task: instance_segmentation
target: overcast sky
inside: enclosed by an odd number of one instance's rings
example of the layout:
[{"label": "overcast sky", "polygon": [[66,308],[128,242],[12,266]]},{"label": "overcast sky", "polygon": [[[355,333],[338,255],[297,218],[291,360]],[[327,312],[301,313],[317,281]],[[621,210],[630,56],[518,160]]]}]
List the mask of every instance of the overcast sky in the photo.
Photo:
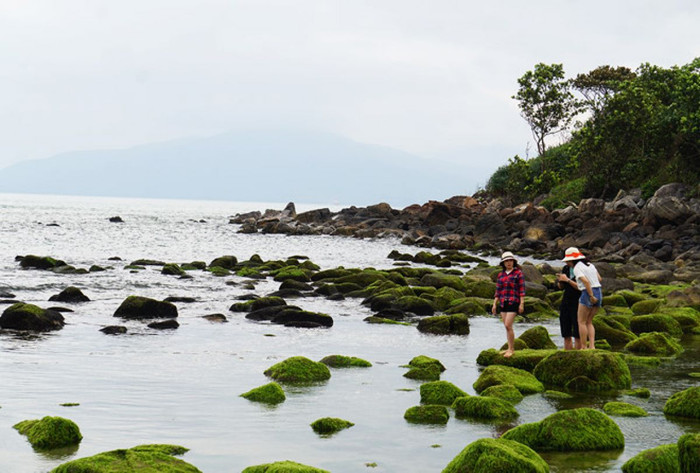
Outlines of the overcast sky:
[{"label": "overcast sky", "polygon": [[[686,64],[700,54],[700,2],[695,0],[639,1],[535,1],[289,0],[285,1],[257,0],[0,0],[0,166],[74,150],[117,148],[184,137],[203,136],[247,128],[297,128],[333,132],[362,142],[386,145],[424,156],[455,160],[494,170],[516,152],[523,156],[531,135],[513,99],[519,76],[539,62],[562,63],[569,76],[606,64],[635,68],[643,62],[666,66]],[[490,149],[498,149],[500,158],[477,162]]]}]

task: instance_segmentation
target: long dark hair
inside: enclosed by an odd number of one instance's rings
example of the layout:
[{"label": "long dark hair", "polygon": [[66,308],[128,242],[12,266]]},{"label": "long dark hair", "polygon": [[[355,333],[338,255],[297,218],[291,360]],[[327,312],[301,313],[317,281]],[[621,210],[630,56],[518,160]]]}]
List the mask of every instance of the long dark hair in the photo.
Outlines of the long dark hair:
[{"label": "long dark hair", "polygon": [[[513,259],[512,261],[514,261],[513,269],[521,269],[520,266],[517,261]],[[505,271],[506,270],[504,262],[503,261],[499,263],[503,271]]]},{"label": "long dark hair", "polygon": [[591,264],[586,257],[581,259],[577,260],[575,264],[573,265],[575,266],[579,263],[583,263],[587,266],[590,266]]}]

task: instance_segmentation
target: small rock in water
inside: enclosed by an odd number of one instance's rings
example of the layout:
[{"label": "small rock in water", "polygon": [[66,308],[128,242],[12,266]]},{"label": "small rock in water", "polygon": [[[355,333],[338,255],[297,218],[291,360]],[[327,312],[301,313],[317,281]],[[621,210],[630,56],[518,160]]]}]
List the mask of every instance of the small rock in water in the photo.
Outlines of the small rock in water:
[{"label": "small rock in water", "polygon": [[220,313],[215,313],[217,314],[211,314],[202,316],[202,319],[203,318],[211,322],[223,323],[228,321],[225,315]]},{"label": "small rock in water", "polygon": [[113,223],[122,223],[125,221],[119,216],[114,216],[109,218],[109,221]]},{"label": "small rock in water", "polygon": [[108,326],[101,329],[99,330],[102,332],[108,335],[116,335],[123,334],[127,333],[127,328],[123,326]]},{"label": "small rock in water", "polygon": [[179,328],[179,323],[173,319],[162,321],[149,323],[147,327],[160,330],[175,329]]}]

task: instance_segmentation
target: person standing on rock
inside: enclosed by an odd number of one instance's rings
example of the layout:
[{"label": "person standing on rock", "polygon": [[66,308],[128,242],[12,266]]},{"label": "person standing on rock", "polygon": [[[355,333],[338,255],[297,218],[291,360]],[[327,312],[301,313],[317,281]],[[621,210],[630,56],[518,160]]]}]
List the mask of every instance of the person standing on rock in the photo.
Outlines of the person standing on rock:
[{"label": "person standing on rock", "polygon": [[563,261],[565,264],[561,273],[557,275],[557,283],[559,288],[563,290],[563,295],[559,309],[559,315],[561,335],[564,340],[564,349],[569,350],[582,348],[579,332],[578,317],[578,309],[581,292],[578,288],[576,277],[573,271],[574,263],[576,259],[573,255],[581,253],[577,248],[571,247],[566,250]]},{"label": "person standing on rock", "polygon": [[602,292],[601,277],[596,269],[577,248],[569,248],[566,255],[573,264],[573,270],[578,288],[581,292],[578,307],[577,316],[582,349],[586,349],[588,341],[588,348],[595,349],[595,330],[592,322],[595,315],[602,304]]},{"label": "person standing on rock", "polygon": [[513,325],[516,315],[524,313],[524,300],[525,296],[524,279],[523,274],[512,252],[506,251],[502,255],[500,264],[503,270],[498,274],[497,284],[492,311],[494,315],[499,311],[506,330],[508,348],[503,354],[504,357],[511,357],[514,352],[514,337]]}]

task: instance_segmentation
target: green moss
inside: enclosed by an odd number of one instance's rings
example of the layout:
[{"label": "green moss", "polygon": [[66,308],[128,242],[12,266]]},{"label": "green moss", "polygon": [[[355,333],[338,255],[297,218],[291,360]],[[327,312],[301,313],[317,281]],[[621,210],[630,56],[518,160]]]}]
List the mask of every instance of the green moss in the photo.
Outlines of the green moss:
[{"label": "green moss", "polygon": [[637,388],[635,389],[622,391],[622,394],[641,398],[649,398],[651,395],[651,391],[647,388]]},{"label": "green moss", "polygon": [[309,274],[312,272],[301,268],[293,266],[289,266],[272,272],[274,276],[273,280],[280,282],[287,280],[294,280],[300,282],[307,282],[311,281]]},{"label": "green moss", "polygon": [[519,403],[524,397],[522,393],[514,386],[510,384],[499,384],[487,388],[480,393],[481,396],[485,396],[498,398],[514,404]]},{"label": "green moss", "polygon": [[[450,287],[458,291],[465,292],[467,291],[467,285],[463,279],[458,276],[445,274],[440,272],[432,272],[426,274],[421,277],[420,282],[421,286],[431,286],[438,289],[442,287]],[[492,293],[490,297],[494,297]]]},{"label": "green moss", "polygon": [[645,450],[636,455],[623,464],[622,469],[623,473],[667,473],[680,471],[679,454],[679,450],[677,444],[667,444]]},{"label": "green moss", "polygon": [[180,446],[159,444],[157,445],[144,445],[126,449],[115,450],[76,460],[63,464],[54,469],[49,473],[160,473],[164,472],[173,473],[202,473],[199,469],[179,459],[174,458],[173,455],[181,455],[189,450]]},{"label": "green moss", "polygon": [[540,299],[529,296],[526,296],[524,302],[524,308],[523,319],[530,321],[536,321],[549,319],[558,317],[558,311],[554,310],[548,303]]},{"label": "green moss", "polygon": [[421,404],[443,405],[450,406],[456,398],[468,395],[465,392],[453,384],[447,381],[435,381],[431,382],[425,383],[420,386]]},{"label": "green moss", "polygon": [[411,367],[422,368],[431,365],[438,367],[441,372],[447,370],[444,366],[439,360],[423,355],[419,355],[410,360],[411,361],[407,364]]},{"label": "green moss", "polygon": [[237,276],[242,277],[256,279],[263,279],[266,277],[264,273],[260,271],[260,269],[256,267],[245,267],[238,269],[235,273]]},{"label": "green moss", "polygon": [[234,303],[229,309],[230,311],[237,312],[249,312],[269,307],[284,305],[286,305],[286,301],[279,297],[271,296],[248,300],[244,302]]},{"label": "green moss", "polygon": [[223,268],[218,266],[215,266],[207,268],[207,271],[211,272],[214,276],[221,277],[229,276],[231,273],[231,271],[225,268]]},{"label": "green moss", "polygon": [[663,356],[674,356],[680,354],[683,350],[682,346],[674,339],[665,333],[657,332],[643,333],[639,338],[628,343],[624,349],[633,353],[654,355]]},{"label": "green moss", "polygon": [[617,318],[611,316],[599,315],[593,318],[593,323],[595,330],[595,335],[596,339],[604,339],[613,345],[623,345],[637,338],[637,335],[635,334]]},{"label": "green moss", "polygon": [[638,302],[649,299],[647,298],[649,297],[645,295],[638,292],[633,291],[629,290],[619,290],[614,294],[621,296],[625,299],[627,306],[631,307],[633,305]]},{"label": "green moss", "polygon": [[[450,307],[452,303],[456,300],[461,299],[465,297],[465,293],[448,286],[446,286],[437,290],[433,295],[433,304],[437,310],[443,311]],[[431,289],[435,289],[431,287]]]},{"label": "green moss", "polygon": [[493,473],[497,472],[530,473],[546,473],[550,472],[548,464],[534,451],[521,443],[503,439],[493,439],[488,438],[478,440],[468,445],[443,469],[441,473]]},{"label": "green moss", "polygon": [[632,310],[635,315],[644,315],[653,313],[657,311],[662,303],[662,300],[656,299],[648,299],[650,300],[645,300],[634,303],[631,307]]},{"label": "green moss", "polygon": [[264,374],[279,382],[286,383],[306,383],[323,381],[328,379],[332,376],[327,366],[322,363],[316,362],[302,356],[294,356],[274,365],[266,370]]},{"label": "green moss", "polygon": [[242,397],[251,401],[272,404],[277,404],[285,401],[286,399],[285,393],[279,384],[275,382],[270,382],[270,383],[260,386],[240,395]]},{"label": "green moss", "polygon": [[571,399],[574,397],[573,396],[567,393],[562,392],[554,390],[546,390],[543,395],[547,398],[552,399]]},{"label": "green moss", "polygon": [[162,267],[161,274],[170,275],[174,275],[181,276],[185,274],[185,270],[182,269],[178,264],[174,263],[170,263],[166,264]]},{"label": "green moss", "polygon": [[411,423],[432,424],[446,424],[449,419],[449,414],[447,408],[441,405],[420,405],[411,407],[404,412],[404,419]]},{"label": "green moss", "polygon": [[39,420],[26,420],[18,423],[13,426],[20,434],[25,435],[32,446],[37,449],[46,450],[79,444],[82,439],[82,436],[78,427],[74,422],[64,418],[46,416]]},{"label": "green moss", "polygon": [[661,364],[662,360],[658,357],[654,356],[640,356],[627,354],[623,354],[624,358],[628,365],[652,367],[657,367]]},{"label": "green moss", "polygon": [[334,282],[339,283],[351,283],[356,284],[362,287],[366,287],[377,281],[385,281],[387,278],[387,273],[383,271],[379,271],[371,269],[367,269],[360,272],[351,274],[337,278]]},{"label": "green moss", "polygon": [[386,318],[379,317],[373,316],[369,316],[362,320],[370,324],[378,324],[399,325],[410,326],[410,323],[398,321]]},{"label": "green moss", "polygon": [[271,463],[258,465],[245,468],[241,473],[330,473],[329,471],[313,467],[290,461],[282,461]]},{"label": "green moss", "polygon": [[613,416],[634,417],[645,417],[649,415],[643,408],[628,403],[622,402],[607,402],[603,407],[604,412],[609,415]]},{"label": "green moss", "polygon": [[236,257],[232,255],[223,256],[213,259],[209,265],[210,268],[214,267],[218,267],[230,270],[234,269],[238,262]]},{"label": "green moss", "polygon": [[629,369],[622,356],[618,354],[597,350],[572,350],[570,351],[559,351],[546,358],[535,367],[534,374],[538,380],[549,386],[563,388],[574,391],[595,392],[630,388],[631,383],[631,377]]},{"label": "green moss", "polygon": [[419,380],[424,381],[436,381],[440,379],[441,372],[440,368],[434,365],[428,365],[423,367],[411,367],[403,376],[409,379]]},{"label": "green moss", "polygon": [[614,295],[605,296],[603,297],[602,306],[628,307],[627,301],[622,295],[618,294],[612,294]]},{"label": "green moss", "polygon": [[324,417],[317,420],[310,424],[315,433],[323,435],[327,435],[335,433],[341,430],[349,428],[355,425],[355,424],[349,421],[340,418]]},{"label": "green moss", "polygon": [[543,326],[536,326],[528,329],[518,337],[521,340],[531,349],[556,349],[557,347],[551,339],[547,329]]},{"label": "green moss", "polygon": [[653,332],[664,332],[673,337],[680,338],[683,333],[681,326],[672,316],[665,314],[656,313],[652,314],[632,317],[630,321],[632,331],[637,334]]},{"label": "green moss", "polygon": [[490,299],[493,299],[496,289],[496,284],[489,280],[479,280],[472,282],[468,283],[465,291],[468,296],[475,297]]},{"label": "green moss", "polygon": [[696,433],[689,433],[680,437],[677,444],[679,453],[680,473],[691,473],[700,471],[700,434]]},{"label": "green moss", "polygon": [[320,360],[320,362],[330,367],[335,368],[365,367],[371,367],[372,363],[366,360],[360,358],[341,355],[329,355]]},{"label": "green moss", "polygon": [[490,349],[482,351],[477,358],[477,364],[482,366],[499,365],[514,367],[532,372],[536,366],[545,358],[557,352],[557,350],[532,350],[528,349],[518,350],[516,344],[516,350],[511,357],[504,357],[502,353],[495,349]]},{"label": "green moss", "polygon": [[506,432],[501,438],[520,442],[539,452],[546,451],[568,451],[611,450],[624,448],[624,438],[620,429],[613,420],[601,412],[588,408],[580,408],[557,412],[538,422],[520,425]]},{"label": "green moss", "polygon": [[511,384],[523,394],[535,393],[544,391],[544,387],[541,382],[537,380],[533,374],[521,369],[497,365],[491,365],[484,369],[477,380],[473,385],[476,392],[480,393],[488,387],[501,384]]},{"label": "green moss", "polygon": [[456,314],[461,313],[469,315],[487,315],[488,313],[486,306],[490,306],[492,304],[492,300],[476,298],[463,298],[455,300],[445,312],[448,314]]},{"label": "green moss", "polygon": [[455,417],[465,417],[482,419],[501,420],[506,420],[515,418],[519,415],[513,404],[505,400],[499,398],[487,396],[463,396],[454,400],[452,407],[455,411]]},{"label": "green moss", "polygon": [[470,333],[469,317],[464,314],[455,314],[453,315],[443,315],[421,318],[418,323],[417,328],[421,333],[428,333],[436,335],[466,335]]},{"label": "green moss", "polygon": [[396,300],[396,307],[404,311],[418,315],[432,315],[435,311],[435,309],[430,301],[416,296],[403,296]]},{"label": "green moss", "polygon": [[692,387],[673,394],[666,402],[663,409],[664,414],[682,417],[700,419],[700,387]]},{"label": "green moss", "polygon": [[157,300],[145,297],[132,295],[127,297],[115,311],[114,316],[129,319],[166,318],[176,318],[178,315],[177,307],[173,304],[169,302]]}]

